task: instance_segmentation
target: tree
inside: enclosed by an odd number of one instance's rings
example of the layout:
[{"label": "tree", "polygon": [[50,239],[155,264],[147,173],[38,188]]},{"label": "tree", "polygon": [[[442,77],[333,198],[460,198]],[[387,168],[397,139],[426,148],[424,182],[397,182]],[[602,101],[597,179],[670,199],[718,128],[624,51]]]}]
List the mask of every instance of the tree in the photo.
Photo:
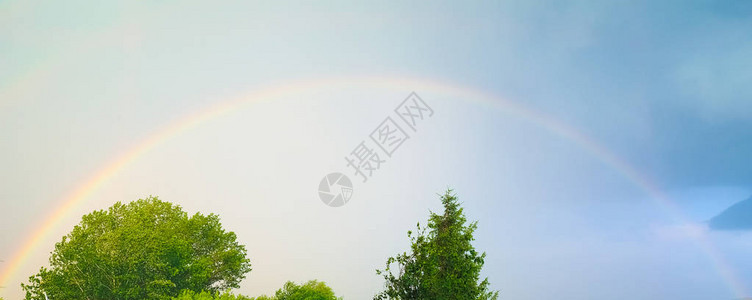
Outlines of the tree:
[{"label": "tree", "polygon": [[175,300],[254,300],[250,298],[240,295],[234,295],[227,292],[219,294],[220,293],[212,293],[205,291],[200,292],[196,292],[189,290],[183,290],[178,297],[172,299]]},{"label": "tree", "polygon": [[170,299],[183,290],[216,292],[238,287],[239,283],[252,268],[244,246],[237,243],[235,233],[223,230],[217,214],[204,215],[197,213],[190,217],[178,206],[160,200],[155,196],[125,204],[117,203],[106,210],[98,210],[84,216],[79,224],[57,244],[49,259],[50,268],[42,267],[38,273],[30,277],[28,284],[22,284],[27,299],[45,299],[44,292],[52,299]]},{"label": "tree", "polygon": [[291,281],[288,281],[283,287],[275,293],[276,300],[335,300],[339,299],[335,295],[332,289],[323,282],[311,280],[302,285],[298,285]]},{"label": "tree", "polygon": [[315,280],[311,280],[301,285],[299,285],[291,281],[286,282],[282,288],[276,291],[275,295],[273,297],[265,296],[260,296],[254,299],[257,300],[341,300],[341,298],[337,298],[332,289],[323,282]]},{"label": "tree", "polygon": [[[411,251],[388,258],[385,269],[375,271],[385,279],[385,290],[375,296],[374,299],[429,300],[453,300],[498,299],[498,291],[490,291],[488,279],[479,280],[486,254],[477,252],[471,243],[474,239],[473,234],[477,227],[477,221],[467,224],[467,220],[455,194],[450,190],[440,197],[445,210],[443,214],[430,213],[427,227],[421,227],[418,222],[416,234],[408,230],[408,236],[411,242]],[[393,273],[392,264],[398,265],[397,274]]]}]

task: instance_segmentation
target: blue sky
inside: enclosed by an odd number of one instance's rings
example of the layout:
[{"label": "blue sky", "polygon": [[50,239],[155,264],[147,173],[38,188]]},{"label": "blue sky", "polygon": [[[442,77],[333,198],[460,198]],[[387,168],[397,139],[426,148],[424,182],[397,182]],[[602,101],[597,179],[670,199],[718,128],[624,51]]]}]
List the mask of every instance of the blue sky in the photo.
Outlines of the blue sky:
[{"label": "blue sky", "polygon": [[[407,249],[406,232],[440,206],[435,194],[453,186],[471,218],[480,222],[476,246],[489,254],[484,271],[504,299],[732,299],[751,295],[734,290],[698,241],[708,241],[739,281],[752,280],[751,237],[747,232],[714,232],[703,223],[751,193],[752,74],[752,3],[745,1],[555,1],[500,1],[493,3],[350,2],[294,3],[163,1],[157,2],[57,3],[0,1],[0,155],[0,225],[6,228],[0,241],[0,258],[9,261],[24,241],[73,191],[110,162],[177,119],[252,92],[312,79],[377,77],[421,79],[492,95],[490,103],[467,93],[449,93],[410,81],[384,86],[338,82],[242,106],[166,138],[118,172],[62,220],[0,293],[8,299],[20,297],[19,283],[45,263],[52,246],[88,211],[152,195],[178,203],[188,211],[215,212],[249,249],[254,269],[238,291],[253,296],[274,291],[287,280],[323,279],[347,299],[369,299],[383,284],[373,272],[390,256]],[[413,90],[436,111],[368,183],[356,182],[353,200],[341,208],[325,207],[316,196],[316,186],[324,173],[348,172],[343,159]],[[583,145],[503,107],[510,101],[573,127],[625,161],[678,205],[681,217],[657,204],[656,199]]]}]

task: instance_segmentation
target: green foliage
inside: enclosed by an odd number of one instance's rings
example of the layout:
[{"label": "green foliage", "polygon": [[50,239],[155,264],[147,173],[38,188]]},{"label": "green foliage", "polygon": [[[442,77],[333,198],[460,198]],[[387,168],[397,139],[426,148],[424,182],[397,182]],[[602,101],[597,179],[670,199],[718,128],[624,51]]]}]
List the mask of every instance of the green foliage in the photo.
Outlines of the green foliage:
[{"label": "green foliage", "polygon": [[117,203],[108,209],[96,211],[84,216],[79,224],[55,246],[50,258],[50,268],[41,268],[38,274],[30,277],[28,284],[22,284],[27,299],[45,299],[44,292],[52,299],[169,299],[178,295],[178,291],[185,290],[215,292],[237,287],[239,283],[251,269],[250,261],[246,257],[246,248],[236,242],[236,235],[222,228],[218,216],[196,214],[190,217],[178,206],[162,201],[154,196],[125,204]]},{"label": "green foliage", "polygon": [[178,297],[172,298],[172,300],[252,300],[254,299],[239,295],[233,295],[228,292],[222,293],[213,293],[205,291],[200,292],[196,292],[189,290],[183,290]]},{"label": "green foliage", "polygon": [[341,298],[337,298],[332,289],[323,282],[315,280],[311,280],[302,285],[295,284],[294,282],[289,281],[284,284],[283,288],[277,290],[273,297],[265,296],[259,296],[253,300],[341,300]]},{"label": "green foliage", "polygon": [[[445,210],[443,214],[431,213],[427,227],[417,226],[417,234],[407,231],[411,242],[411,251],[388,258],[385,270],[377,270],[377,274],[381,275],[385,280],[385,290],[375,296],[374,299],[429,300],[455,300],[498,299],[498,291],[489,291],[489,283],[487,277],[479,282],[480,272],[484,263],[485,253],[478,253],[471,244],[474,239],[473,234],[477,227],[477,222],[467,223],[463,210],[453,192],[449,190],[440,197]],[[393,264],[397,265],[399,269],[392,269]]]}]

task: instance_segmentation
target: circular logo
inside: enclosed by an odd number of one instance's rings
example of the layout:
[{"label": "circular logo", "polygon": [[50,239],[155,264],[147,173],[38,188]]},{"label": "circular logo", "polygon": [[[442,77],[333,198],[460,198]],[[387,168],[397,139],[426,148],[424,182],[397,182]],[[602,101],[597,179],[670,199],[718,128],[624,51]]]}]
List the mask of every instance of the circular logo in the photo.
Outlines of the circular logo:
[{"label": "circular logo", "polygon": [[348,202],[352,196],[353,190],[352,184],[349,178],[341,173],[335,173],[337,172],[326,175],[320,182],[318,191],[320,199],[326,204],[333,207],[338,207],[342,206]]}]

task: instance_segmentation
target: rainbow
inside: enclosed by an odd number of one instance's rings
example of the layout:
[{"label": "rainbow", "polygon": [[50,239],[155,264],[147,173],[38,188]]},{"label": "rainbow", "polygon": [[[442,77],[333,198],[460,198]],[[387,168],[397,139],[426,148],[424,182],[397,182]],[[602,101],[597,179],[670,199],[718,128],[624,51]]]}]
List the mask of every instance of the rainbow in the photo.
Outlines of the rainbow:
[{"label": "rainbow", "polygon": [[[222,101],[218,104],[179,118],[153,133],[129,150],[116,157],[63,199],[61,203],[48,218],[31,232],[0,273],[0,286],[5,286],[13,278],[19,277],[18,271],[27,261],[31,253],[36,249],[48,238],[49,232],[69,216],[74,209],[83,203],[108,180],[156,146],[179,134],[206,122],[251,104],[320,89],[337,87],[350,88],[355,87],[396,88],[439,93],[479,103],[519,117],[576,144],[644,191],[676,221],[682,222],[687,220],[677,205],[659,188],[629,164],[599,143],[575,128],[552,117],[514,102],[502,99],[470,88],[437,81],[412,78],[386,77],[349,77],[307,80],[271,86],[266,88],[251,91],[238,97]],[[705,236],[695,237],[695,244],[707,254],[718,273],[734,294],[740,297],[749,295],[744,285],[721,254]]]}]

